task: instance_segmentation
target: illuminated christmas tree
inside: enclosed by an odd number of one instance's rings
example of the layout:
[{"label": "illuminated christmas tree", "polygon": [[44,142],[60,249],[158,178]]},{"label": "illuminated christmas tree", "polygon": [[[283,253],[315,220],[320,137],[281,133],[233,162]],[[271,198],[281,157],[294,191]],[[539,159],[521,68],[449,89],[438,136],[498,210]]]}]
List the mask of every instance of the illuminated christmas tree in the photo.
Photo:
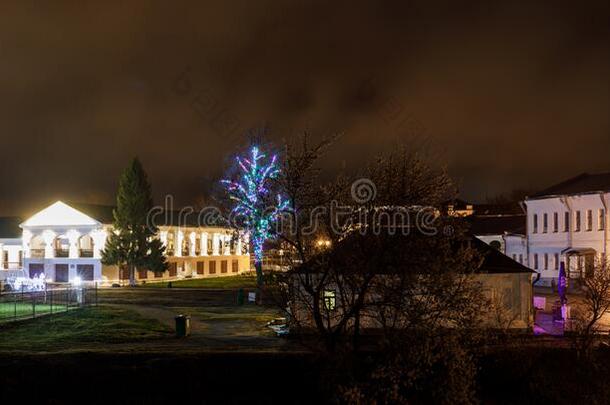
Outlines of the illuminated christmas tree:
[{"label": "illuminated christmas tree", "polygon": [[281,195],[270,190],[272,180],[280,174],[276,154],[269,159],[255,146],[250,149],[249,157],[237,157],[236,160],[240,170],[240,177],[236,180],[222,180],[231,200],[235,201],[235,205],[232,210],[233,223],[237,223],[249,233],[255,264],[258,286],[261,287],[263,283],[262,263],[263,255],[263,247],[266,240],[272,238],[272,231],[280,216],[288,208],[288,201],[283,199]]}]

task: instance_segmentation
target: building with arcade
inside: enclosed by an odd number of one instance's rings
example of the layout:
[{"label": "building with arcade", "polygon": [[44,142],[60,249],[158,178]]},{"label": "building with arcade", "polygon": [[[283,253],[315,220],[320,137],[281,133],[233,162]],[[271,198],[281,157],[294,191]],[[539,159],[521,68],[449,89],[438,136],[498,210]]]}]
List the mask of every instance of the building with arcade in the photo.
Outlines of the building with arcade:
[{"label": "building with arcade", "polygon": [[[104,248],[107,237],[112,230],[113,207],[87,204],[69,204],[57,201],[19,224],[20,236],[15,230],[14,220],[9,236],[9,225],[5,226],[7,235],[0,235],[0,280],[13,276],[38,277],[43,274],[48,282],[69,283],[77,277],[84,282],[96,282],[102,285],[123,284],[129,279],[128,271],[115,266],[104,265],[101,260],[101,252]],[[155,216],[158,235],[165,247],[169,268],[163,273],[156,273],[146,269],[137,269],[136,280],[140,283],[188,278],[236,275],[250,270],[250,258],[248,250],[247,236],[226,227],[200,226],[195,216],[182,215],[176,211],[168,211]]]}]

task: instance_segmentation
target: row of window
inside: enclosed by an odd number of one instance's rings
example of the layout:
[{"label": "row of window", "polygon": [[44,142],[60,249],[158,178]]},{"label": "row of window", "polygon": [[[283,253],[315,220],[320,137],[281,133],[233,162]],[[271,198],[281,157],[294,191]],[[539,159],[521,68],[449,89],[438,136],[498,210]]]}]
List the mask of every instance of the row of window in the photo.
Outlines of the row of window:
[{"label": "row of window", "polygon": [[516,261],[517,261],[521,264],[523,264],[523,254],[519,254],[517,260],[517,255],[515,254],[513,254],[512,257],[513,260]]},{"label": "row of window", "polygon": [[[205,261],[200,261],[196,262],[196,272],[199,276],[204,274],[213,275],[217,274],[218,270],[220,274],[227,274],[229,271],[228,260],[220,260],[220,269],[217,268],[217,261],[213,260],[208,261],[207,272],[205,270]],[[175,277],[178,273],[178,262],[170,262],[168,270],[169,277]],[[239,260],[231,260],[231,273],[239,273]],[[143,279],[147,278],[147,271],[144,270],[139,273],[139,278]],[[155,273],[155,278],[159,278],[163,277],[163,273]],[[184,271],[184,263],[180,263],[180,271]]]},{"label": "row of window", "polygon": [[[545,270],[549,270],[549,255],[548,253],[544,253],[542,262],[544,271]],[[558,253],[554,253],[556,254],[553,254],[553,269],[555,270],[559,270],[559,265],[560,261]],[[540,269],[539,268],[539,256],[537,253],[533,254],[533,268],[536,270]]]},{"label": "row of window", "polygon": [[[606,214],[605,209],[599,209],[597,212],[597,230],[604,230],[606,226]],[[585,231],[592,231],[594,226],[594,221],[593,210],[585,210]],[[574,232],[580,232],[581,230],[582,222],[581,211],[576,209],[573,216]],[[570,212],[566,211],[563,216],[563,232],[570,232],[571,222]],[[559,232],[559,213],[555,211],[552,215],[552,232],[556,233]],[[549,233],[549,213],[542,213],[542,233]],[[533,214],[532,233],[539,233],[539,221],[538,214]]]},{"label": "row of window", "polygon": [[[94,266],[90,264],[78,264],[76,267],[76,275],[83,281],[94,281]],[[65,283],[69,282],[69,264],[59,264],[55,264],[55,276],[54,281],[60,283]],[[44,273],[44,265],[40,263],[30,263],[28,269],[30,278],[35,278]]]},{"label": "row of window", "polygon": [[[533,267],[536,270],[548,270],[552,268],[554,270],[559,270],[560,261],[560,257],[559,253],[550,254],[546,253],[540,255],[534,252],[531,256]],[[523,264],[523,255],[512,254],[512,259],[519,262],[519,263]],[[579,257],[576,262],[578,268],[581,268],[583,264],[583,258]]]},{"label": "row of window", "polygon": [[[219,241],[218,250],[219,254],[224,254],[225,251],[229,250],[231,255],[243,255],[247,246],[242,245],[240,252],[237,244],[230,241]],[[191,244],[189,238],[183,238],[180,250],[181,256],[191,256]],[[168,235],[166,247],[166,252],[167,256],[175,256],[176,250],[176,245],[173,239],[169,237],[171,234]],[[205,255],[213,256],[213,241],[208,238],[207,245],[207,250],[204,246]],[[201,245],[199,237],[194,244],[195,249],[194,250],[195,256],[201,256]]]}]

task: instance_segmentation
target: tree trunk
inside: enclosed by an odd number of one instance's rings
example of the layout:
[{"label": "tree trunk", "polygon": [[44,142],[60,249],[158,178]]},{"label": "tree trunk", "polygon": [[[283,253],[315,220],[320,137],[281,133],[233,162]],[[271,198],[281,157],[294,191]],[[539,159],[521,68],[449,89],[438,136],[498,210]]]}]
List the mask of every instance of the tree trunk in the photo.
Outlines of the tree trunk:
[{"label": "tree trunk", "polygon": [[262,261],[255,260],[256,281],[257,281],[256,299],[256,303],[260,305],[262,302],[262,296],[261,296],[264,285],[263,273],[262,268]]},{"label": "tree trunk", "polygon": [[129,265],[129,285],[130,287],[134,287],[136,286],[135,273],[135,266],[131,265]]},{"label": "tree trunk", "polygon": [[358,351],[359,350],[360,338],[360,312],[358,309],[355,314],[354,324],[353,345],[354,351]]}]

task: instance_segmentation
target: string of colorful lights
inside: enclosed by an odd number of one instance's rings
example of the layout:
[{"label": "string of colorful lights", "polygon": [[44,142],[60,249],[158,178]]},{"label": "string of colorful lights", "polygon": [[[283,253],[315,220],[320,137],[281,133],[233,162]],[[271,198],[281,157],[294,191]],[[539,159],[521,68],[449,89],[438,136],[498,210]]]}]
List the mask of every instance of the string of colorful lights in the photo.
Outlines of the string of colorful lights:
[{"label": "string of colorful lights", "polygon": [[277,177],[280,173],[276,155],[273,155],[269,161],[265,163],[266,154],[260,152],[258,147],[254,146],[250,150],[249,157],[236,157],[237,163],[242,172],[241,176],[238,181],[222,180],[231,199],[235,201],[235,205],[232,210],[232,214],[241,217],[243,226],[249,231],[256,265],[262,263],[264,242],[272,237],[271,230],[278,220],[281,214],[287,210],[289,201],[284,199],[279,193],[272,199],[270,195],[269,181]]}]

